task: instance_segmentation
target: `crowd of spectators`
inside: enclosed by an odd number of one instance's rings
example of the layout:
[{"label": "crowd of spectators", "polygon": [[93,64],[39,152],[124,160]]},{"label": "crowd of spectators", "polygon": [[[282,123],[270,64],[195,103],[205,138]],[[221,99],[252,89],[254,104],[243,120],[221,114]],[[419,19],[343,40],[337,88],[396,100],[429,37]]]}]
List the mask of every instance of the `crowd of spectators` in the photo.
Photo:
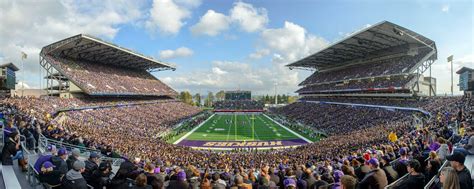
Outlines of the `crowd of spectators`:
[{"label": "crowd of spectators", "polygon": [[395,90],[400,90],[405,89],[406,85],[416,77],[413,75],[408,76],[402,75],[387,77],[369,78],[361,80],[352,80],[344,82],[308,85],[296,91],[296,93],[303,94],[315,93],[334,92],[338,91],[340,92],[357,90],[358,91],[367,91],[376,89],[381,92],[381,90],[391,92]]},{"label": "crowd of spectators", "polygon": [[300,85],[301,86],[310,84],[330,82],[340,81],[352,79],[374,77],[379,77],[389,75],[393,75],[406,74],[424,57],[431,51],[429,50],[420,50],[418,54],[414,56],[406,55],[370,63],[351,66],[340,69],[323,72],[316,72],[304,80]]},{"label": "crowd of spectators", "polygon": [[225,100],[221,101],[218,101],[214,102],[214,109],[217,110],[263,110],[264,106],[263,102],[259,101],[251,100]]},{"label": "crowd of spectators", "polygon": [[[435,100],[436,104],[420,103],[420,107],[434,115],[447,115],[447,119],[431,119],[419,128],[411,124],[409,116],[402,113],[367,115],[375,113],[370,110],[355,108],[347,110],[336,105],[317,106],[307,103],[299,103],[274,111],[287,117],[286,110],[290,107],[303,114],[305,109],[309,112],[316,108],[323,112],[313,112],[307,116],[314,118],[329,112],[336,115],[320,122],[342,120],[359,123],[350,125],[355,128],[344,128],[332,125],[327,126],[338,127],[341,131],[329,130],[329,136],[318,142],[290,149],[263,151],[199,151],[166,143],[154,137],[153,129],[134,124],[134,120],[150,120],[146,113],[159,110],[146,111],[137,107],[123,107],[128,114],[121,114],[119,107],[100,110],[66,113],[68,118],[64,123],[63,132],[72,132],[81,137],[93,139],[95,144],[118,144],[113,147],[118,149],[122,145],[144,153],[134,153],[134,150],[119,149],[126,160],[112,178],[109,174],[110,182],[103,182],[108,188],[135,187],[172,188],[319,188],[337,188],[341,186],[357,185],[361,188],[381,188],[409,172],[408,181],[401,183],[400,187],[417,188],[429,180],[437,166],[445,159],[449,160],[456,170],[462,169],[463,158],[452,156],[446,156],[445,152],[437,149],[452,149],[451,141],[446,139],[452,138],[453,133],[446,125],[458,121],[456,112],[466,106],[465,98],[441,98]],[[81,180],[80,171],[83,176],[88,174],[86,167],[76,161],[60,183],[64,184],[65,180]],[[182,107],[174,107],[165,115],[180,113]],[[458,175],[459,183],[469,186],[465,178]],[[395,133],[398,139],[392,141],[389,137],[389,133]],[[346,114],[339,114],[331,109],[339,109]],[[48,163],[42,163],[43,168],[51,167]],[[79,130],[75,124],[85,124]],[[299,120],[309,119],[305,117],[294,117]],[[365,122],[355,118],[374,120]],[[469,135],[474,134],[470,129],[465,133]],[[388,163],[400,157],[393,165]],[[93,119],[94,124],[88,124],[89,119]],[[15,122],[19,118],[7,119]],[[432,161],[423,161],[429,157]],[[86,129],[94,130],[94,134]],[[63,159],[68,159],[61,153]],[[386,116],[385,122],[381,117]],[[85,181],[91,185],[92,181]],[[109,173],[104,171],[104,176]]]},{"label": "crowd of spectators", "polygon": [[381,109],[362,107],[355,107],[344,105],[339,105],[321,104],[306,102],[296,102],[298,103],[293,103],[282,108],[275,109],[273,113],[284,115],[287,119],[296,121],[304,125],[308,125],[327,134],[342,134],[349,133],[355,130],[359,130],[377,125],[383,125],[390,122],[392,125],[401,124],[398,120],[403,120],[410,117],[411,113],[407,112],[392,111]]},{"label": "crowd of spectators", "polygon": [[177,96],[177,92],[156,78],[144,69],[143,70],[128,68],[117,67],[112,65],[108,65],[81,61],[73,61],[66,59],[48,56],[47,58],[52,65],[87,93],[93,95],[133,95],[156,96]]}]

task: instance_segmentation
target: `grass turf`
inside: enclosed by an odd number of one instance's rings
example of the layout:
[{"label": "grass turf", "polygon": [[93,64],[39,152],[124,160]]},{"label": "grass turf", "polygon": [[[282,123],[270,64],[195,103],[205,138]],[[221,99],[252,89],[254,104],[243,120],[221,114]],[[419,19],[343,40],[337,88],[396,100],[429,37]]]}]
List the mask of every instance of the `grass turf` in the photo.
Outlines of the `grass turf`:
[{"label": "grass turf", "polygon": [[217,114],[206,122],[199,128],[186,138],[186,140],[220,141],[258,141],[279,140],[298,139],[298,137],[263,115],[244,115],[240,114],[228,115],[217,115]]}]

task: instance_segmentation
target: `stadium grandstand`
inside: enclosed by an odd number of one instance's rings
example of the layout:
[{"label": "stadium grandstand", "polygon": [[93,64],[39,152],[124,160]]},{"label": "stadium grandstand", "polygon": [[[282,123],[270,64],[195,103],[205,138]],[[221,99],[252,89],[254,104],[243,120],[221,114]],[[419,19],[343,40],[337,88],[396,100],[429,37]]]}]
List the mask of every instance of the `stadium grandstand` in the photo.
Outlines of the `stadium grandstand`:
[{"label": "stadium grandstand", "polygon": [[[352,183],[361,189],[372,188],[396,189],[413,188],[440,188],[444,177],[456,175],[461,189],[472,189],[471,173],[474,167],[474,137],[473,120],[474,100],[469,96],[437,97],[422,97],[419,85],[422,76],[438,57],[434,41],[395,24],[384,21],[356,33],[314,54],[288,65],[292,69],[309,69],[317,71],[301,83],[298,92],[302,98],[297,102],[281,107],[250,114],[217,116],[212,110],[206,111],[177,100],[175,91],[154,77],[148,72],[175,69],[171,66],[87,35],[78,35],[54,43],[43,48],[40,55],[40,63],[47,72],[48,96],[39,98],[8,98],[1,101],[0,114],[2,129],[2,169],[0,183],[9,188],[145,188],[170,189],[193,188],[293,188],[300,189],[341,188],[342,184]],[[252,101],[249,91],[229,94],[230,102],[218,102],[215,109],[234,110],[251,110],[263,106]],[[194,144],[200,144],[202,148],[194,148]],[[257,123],[264,127],[255,129]],[[270,135],[258,137],[265,132]],[[263,145],[266,149],[254,148]]]},{"label": "stadium grandstand", "polygon": [[48,94],[52,96],[71,97],[79,95],[102,96],[177,96],[175,91],[150,74],[149,72],[165,70],[176,70],[173,66],[166,63],[160,62],[145,56],[85,34],[79,34],[43,47],[40,53],[40,64],[46,71],[47,88]]},{"label": "stadium grandstand", "polygon": [[362,96],[371,97],[384,96],[401,97],[424,96],[436,95],[434,88],[430,82],[428,90],[423,91],[420,85],[424,78],[423,73],[431,68],[431,66],[437,58],[437,52],[436,45],[434,41],[410,30],[387,21],[383,21],[355,33],[309,56],[288,65],[289,69],[303,69],[316,70],[313,74],[300,83],[301,88],[297,91],[302,97],[353,96]]}]

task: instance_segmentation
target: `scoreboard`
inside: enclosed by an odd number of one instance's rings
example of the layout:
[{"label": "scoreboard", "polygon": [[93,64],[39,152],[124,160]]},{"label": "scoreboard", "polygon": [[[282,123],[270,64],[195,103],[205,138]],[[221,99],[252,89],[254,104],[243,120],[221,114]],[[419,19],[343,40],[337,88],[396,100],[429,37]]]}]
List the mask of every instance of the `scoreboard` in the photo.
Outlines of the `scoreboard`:
[{"label": "scoreboard", "polygon": [[225,94],[225,100],[251,100],[251,91],[226,91]]}]

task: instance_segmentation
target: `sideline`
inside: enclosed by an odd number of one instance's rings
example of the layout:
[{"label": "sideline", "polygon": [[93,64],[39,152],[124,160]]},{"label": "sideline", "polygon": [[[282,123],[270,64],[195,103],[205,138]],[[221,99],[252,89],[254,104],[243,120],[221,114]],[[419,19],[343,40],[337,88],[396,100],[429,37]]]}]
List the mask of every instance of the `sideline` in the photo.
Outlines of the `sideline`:
[{"label": "sideline", "polygon": [[274,120],[265,114],[263,114],[264,116],[277,124],[281,127],[285,129],[291,133],[304,140],[309,143],[313,143],[312,141],[304,137],[290,129],[285,126],[284,126],[280,123]]},{"label": "sideline", "polygon": [[213,118],[215,114],[212,114],[209,118],[202,122],[196,127],[194,128],[186,134],[179,139],[174,142],[173,144],[175,144],[175,145],[180,143],[180,142],[186,138],[199,128],[206,123],[212,118]]}]

